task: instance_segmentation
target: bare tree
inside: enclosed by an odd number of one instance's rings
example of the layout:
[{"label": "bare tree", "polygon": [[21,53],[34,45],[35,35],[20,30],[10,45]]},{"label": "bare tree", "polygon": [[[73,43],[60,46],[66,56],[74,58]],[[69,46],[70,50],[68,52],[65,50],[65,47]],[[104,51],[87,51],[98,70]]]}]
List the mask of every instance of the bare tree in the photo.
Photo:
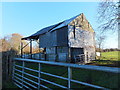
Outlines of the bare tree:
[{"label": "bare tree", "polygon": [[104,35],[101,35],[97,36],[97,47],[99,48],[99,52],[101,52],[102,47],[103,49],[105,38],[106,40],[106,36]]},{"label": "bare tree", "polygon": [[98,23],[101,25],[97,28],[99,29],[103,31],[103,32],[106,31],[112,30],[113,31],[118,31],[118,20],[120,19],[119,14],[120,16],[118,9],[119,11],[120,4],[119,6],[119,2],[114,2],[114,0],[104,0],[104,1],[99,3],[98,14]]},{"label": "bare tree", "polygon": [[101,52],[103,49],[104,44],[106,37],[105,35],[101,34],[99,35],[97,35],[97,40],[96,38],[97,43],[96,41],[97,45],[97,49],[96,49],[99,53],[100,51],[100,56],[96,57],[99,59],[101,58]]}]

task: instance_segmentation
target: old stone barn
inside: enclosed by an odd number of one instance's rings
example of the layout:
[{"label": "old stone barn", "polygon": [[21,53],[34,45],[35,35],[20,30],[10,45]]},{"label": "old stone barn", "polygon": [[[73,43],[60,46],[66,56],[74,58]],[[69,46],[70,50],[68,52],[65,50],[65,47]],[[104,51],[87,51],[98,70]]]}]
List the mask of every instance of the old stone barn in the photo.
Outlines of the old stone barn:
[{"label": "old stone barn", "polygon": [[39,54],[39,59],[44,60],[54,61],[67,62],[82,62],[86,63],[90,62],[90,61],[95,59],[95,33],[92,27],[88,21],[83,13],[69,19],[56,24],[48,27],[46,27],[40,30],[34,34],[28,37],[22,38],[22,40],[39,40],[39,48],[44,48],[44,53]]}]

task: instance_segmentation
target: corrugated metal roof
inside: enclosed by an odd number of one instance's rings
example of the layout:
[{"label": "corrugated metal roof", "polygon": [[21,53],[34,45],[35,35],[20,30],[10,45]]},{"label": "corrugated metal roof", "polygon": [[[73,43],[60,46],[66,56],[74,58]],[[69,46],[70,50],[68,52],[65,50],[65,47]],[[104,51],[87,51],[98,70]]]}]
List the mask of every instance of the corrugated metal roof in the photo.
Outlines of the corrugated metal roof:
[{"label": "corrugated metal roof", "polygon": [[22,40],[33,39],[38,39],[40,37],[38,36],[46,33],[50,31],[51,32],[63,27],[66,26],[77,17],[80,15],[80,14],[76,16],[66,20],[57,24],[46,27],[40,30],[34,34],[32,34],[32,35],[28,37],[22,38]]},{"label": "corrugated metal roof", "polygon": [[57,29],[61,28],[65,26],[66,26],[77,17],[80,15],[78,15],[74,17],[67,20],[63,21],[63,23],[62,23],[56,27],[51,30],[51,32],[56,30]]},{"label": "corrugated metal roof", "polygon": [[22,38],[22,40],[33,39],[38,39],[40,37],[38,36],[44,34],[48,32],[55,27],[61,24],[63,22],[60,22],[60,23],[46,27],[40,30],[28,37]]}]

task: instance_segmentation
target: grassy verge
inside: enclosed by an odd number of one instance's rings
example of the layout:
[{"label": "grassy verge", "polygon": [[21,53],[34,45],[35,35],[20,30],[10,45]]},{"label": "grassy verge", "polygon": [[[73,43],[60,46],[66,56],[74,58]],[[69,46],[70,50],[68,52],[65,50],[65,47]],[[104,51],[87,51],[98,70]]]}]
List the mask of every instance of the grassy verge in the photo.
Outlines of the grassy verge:
[{"label": "grassy verge", "polygon": [[9,89],[7,90],[12,89],[20,89],[14,84],[13,84],[12,80],[10,80],[3,82],[2,89],[3,90]]},{"label": "grassy verge", "polygon": [[15,85],[13,84],[11,76],[8,75],[7,77],[4,69],[2,72],[2,90],[6,90],[7,88],[7,90],[12,89],[20,89]]},{"label": "grassy verge", "polygon": [[[10,81],[9,81],[5,84],[5,88],[8,89],[14,89],[12,88],[17,89],[19,88]],[[4,88],[3,87],[3,89],[4,89]]]},{"label": "grassy verge", "polygon": [[102,66],[113,67],[120,67],[120,61],[116,61],[108,60],[93,60],[95,61],[90,61],[92,62],[87,64],[90,65]]}]

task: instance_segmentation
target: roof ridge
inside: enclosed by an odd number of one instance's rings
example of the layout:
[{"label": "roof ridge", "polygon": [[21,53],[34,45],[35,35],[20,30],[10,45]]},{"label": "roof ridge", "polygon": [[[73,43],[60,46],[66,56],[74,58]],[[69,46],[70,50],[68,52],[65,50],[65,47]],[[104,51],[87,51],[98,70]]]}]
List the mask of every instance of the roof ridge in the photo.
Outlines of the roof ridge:
[{"label": "roof ridge", "polygon": [[[65,20],[56,24],[48,26],[48,27],[43,28],[35,33],[27,37],[23,38],[22,39],[22,40],[26,40],[28,38],[32,38],[30,39],[34,38],[34,39],[38,38],[38,36],[44,34],[48,32],[51,32],[62,27],[66,26],[73,20],[77,17],[81,15],[82,14],[84,13],[81,13],[71,18]],[[36,37],[37,38],[35,38],[35,37]]]}]

